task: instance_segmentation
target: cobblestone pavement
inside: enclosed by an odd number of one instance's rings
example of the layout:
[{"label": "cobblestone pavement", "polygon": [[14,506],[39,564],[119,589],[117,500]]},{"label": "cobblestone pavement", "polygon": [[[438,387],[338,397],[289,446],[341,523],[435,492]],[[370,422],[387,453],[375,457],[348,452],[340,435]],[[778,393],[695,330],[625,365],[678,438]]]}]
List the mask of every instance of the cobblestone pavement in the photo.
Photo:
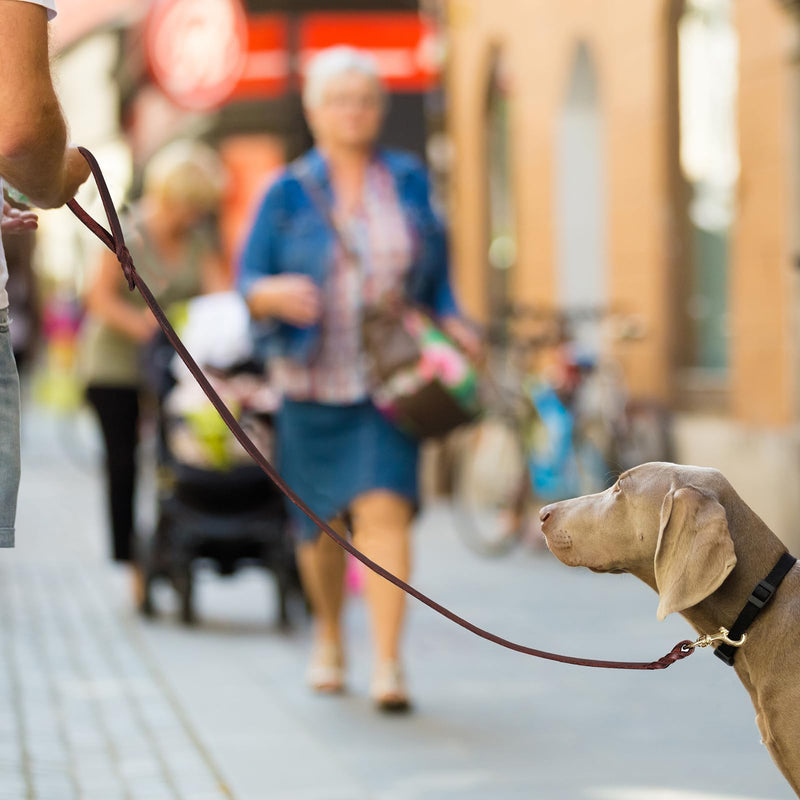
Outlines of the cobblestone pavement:
[{"label": "cobblestone pavement", "polygon": [[[635,674],[581,669],[531,660],[481,642],[415,603],[411,607],[406,655],[416,709],[409,717],[387,718],[375,714],[366,695],[370,669],[366,618],[362,604],[353,601],[348,609],[349,693],[337,698],[315,698],[302,686],[309,629],[299,618],[292,634],[276,633],[271,586],[262,573],[247,571],[225,581],[205,572],[198,585],[199,626],[188,630],[177,622],[171,593],[164,586],[156,598],[166,612],[157,622],[141,622],[131,610],[126,575],[107,563],[97,453],[81,419],[60,422],[28,413],[16,550],[0,552],[0,800],[513,800],[789,800],[793,796],[759,743],[749,699],[733,673],[702,652],[664,672]],[[441,508],[425,514],[416,536],[415,581],[422,590],[474,621],[520,642],[575,655],[638,660],[659,657],[691,632],[679,617],[655,621],[656,596],[636,580],[566,569],[546,554],[521,551],[503,560],[480,560],[459,543],[450,516]]]},{"label": "cobblestone pavement", "polygon": [[232,795],[184,718],[131,623],[110,600],[118,591],[118,580],[99,555],[99,497],[79,490],[87,481],[78,451],[72,460],[59,450],[59,439],[51,441],[57,451],[48,457],[47,440],[34,437],[43,449],[31,452],[20,500],[17,549],[0,552],[0,742],[0,800],[224,800]]}]

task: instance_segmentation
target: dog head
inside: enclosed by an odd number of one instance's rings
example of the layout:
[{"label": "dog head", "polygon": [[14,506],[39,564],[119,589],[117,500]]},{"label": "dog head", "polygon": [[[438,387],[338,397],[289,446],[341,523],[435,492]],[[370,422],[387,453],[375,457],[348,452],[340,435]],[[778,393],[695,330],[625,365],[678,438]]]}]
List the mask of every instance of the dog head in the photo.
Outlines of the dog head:
[{"label": "dog head", "polygon": [[728,484],[717,470],[650,462],[623,473],[613,486],[603,492],[545,506],[539,514],[550,551],[568,566],[583,566],[597,572],[631,572],[657,588],[660,597],[658,618],[692,607],[706,598],[720,586],[737,563],[724,506],[719,502]]}]

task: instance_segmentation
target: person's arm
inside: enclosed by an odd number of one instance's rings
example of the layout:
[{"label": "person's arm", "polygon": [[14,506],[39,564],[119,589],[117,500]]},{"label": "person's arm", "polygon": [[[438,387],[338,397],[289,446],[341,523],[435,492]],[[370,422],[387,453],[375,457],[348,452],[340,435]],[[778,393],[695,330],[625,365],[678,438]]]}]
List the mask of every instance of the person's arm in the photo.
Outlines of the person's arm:
[{"label": "person's arm", "polygon": [[262,302],[262,288],[270,286],[269,279],[277,273],[275,246],[275,217],[282,204],[281,191],[277,184],[273,184],[265,194],[249,232],[239,259],[236,281],[236,287],[245,299],[252,317],[256,320],[268,320],[272,315],[267,303]]},{"label": "person's arm", "polygon": [[462,315],[451,285],[449,250],[445,225],[434,210],[430,195],[430,182],[426,170],[421,165],[414,175],[413,191],[424,215],[430,223],[429,230],[430,241],[426,245],[433,249],[435,262],[438,268],[435,281],[432,286],[431,307],[439,318],[443,329],[473,360],[480,360],[483,355],[483,340],[478,327],[466,319]]},{"label": "person's arm", "polygon": [[265,197],[242,254],[237,282],[237,288],[244,297],[253,320],[264,321],[281,320],[297,327],[306,328],[318,322],[321,315],[321,297],[318,289],[310,277],[300,274],[280,273],[276,256],[276,213],[283,202],[280,185],[273,185]]},{"label": "person's arm", "polygon": [[0,176],[42,208],[57,207],[70,200],[89,174],[89,168],[77,149],[67,146],[67,128],[51,80],[48,45],[47,12],[44,7],[15,0],[0,0]]},{"label": "person's arm", "polygon": [[425,239],[424,246],[427,252],[426,258],[434,266],[435,271],[427,285],[426,297],[421,300],[440,317],[458,316],[459,310],[450,282],[449,271],[449,250],[445,225],[434,209],[431,200],[431,187],[427,171],[421,163],[417,162],[407,177],[406,190],[408,200],[421,219]]},{"label": "person's arm", "polygon": [[97,271],[89,287],[86,297],[86,308],[92,315],[136,342],[142,343],[148,341],[158,327],[158,323],[148,308],[138,308],[124,301],[121,296],[123,278],[115,253],[104,251]]}]

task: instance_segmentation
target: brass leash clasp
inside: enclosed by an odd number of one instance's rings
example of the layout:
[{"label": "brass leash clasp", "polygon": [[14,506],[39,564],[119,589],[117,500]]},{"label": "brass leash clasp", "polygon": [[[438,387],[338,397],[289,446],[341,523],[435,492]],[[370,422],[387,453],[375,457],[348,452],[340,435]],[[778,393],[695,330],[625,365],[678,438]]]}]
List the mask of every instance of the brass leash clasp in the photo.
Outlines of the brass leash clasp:
[{"label": "brass leash clasp", "polygon": [[719,632],[714,634],[706,634],[702,636],[695,641],[685,645],[686,650],[698,647],[702,648],[710,646],[715,642],[721,642],[734,647],[741,647],[745,642],[747,638],[747,634],[743,634],[740,640],[736,641],[729,638],[729,630],[724,627],[720,627]]}]

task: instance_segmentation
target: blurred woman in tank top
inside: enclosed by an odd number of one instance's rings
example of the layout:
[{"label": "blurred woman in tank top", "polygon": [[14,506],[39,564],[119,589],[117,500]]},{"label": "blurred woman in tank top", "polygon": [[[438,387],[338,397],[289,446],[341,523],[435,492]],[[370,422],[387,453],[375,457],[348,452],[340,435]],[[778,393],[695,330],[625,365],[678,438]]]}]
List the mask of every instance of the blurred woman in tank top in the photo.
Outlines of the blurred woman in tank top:
[{"label": "blurred woman in tank top", "polygon": [[[97,414],[103,436],[106,458],[106,489],[113,560],[131,564],[134,598],[138,603],[143,589],[142,578],[134,562],[134,502],[137,466],[136,452],[139,439],[140,396],[143,384],[141,351],[159,326],[138,292],[130,292],[113,253],[105,251],[86,294],[88,316],[81,356],[82,370],[87,386],[86,398]],[[138,271],[163,307],[201,294],[228,289],[228,276],[211,228],[202,222],[217,211],[223,188],[223,168],[214,151],[196,142],[174,142],[159,152],[145,169],[142,198],[124,222],[126,241]]]}]

